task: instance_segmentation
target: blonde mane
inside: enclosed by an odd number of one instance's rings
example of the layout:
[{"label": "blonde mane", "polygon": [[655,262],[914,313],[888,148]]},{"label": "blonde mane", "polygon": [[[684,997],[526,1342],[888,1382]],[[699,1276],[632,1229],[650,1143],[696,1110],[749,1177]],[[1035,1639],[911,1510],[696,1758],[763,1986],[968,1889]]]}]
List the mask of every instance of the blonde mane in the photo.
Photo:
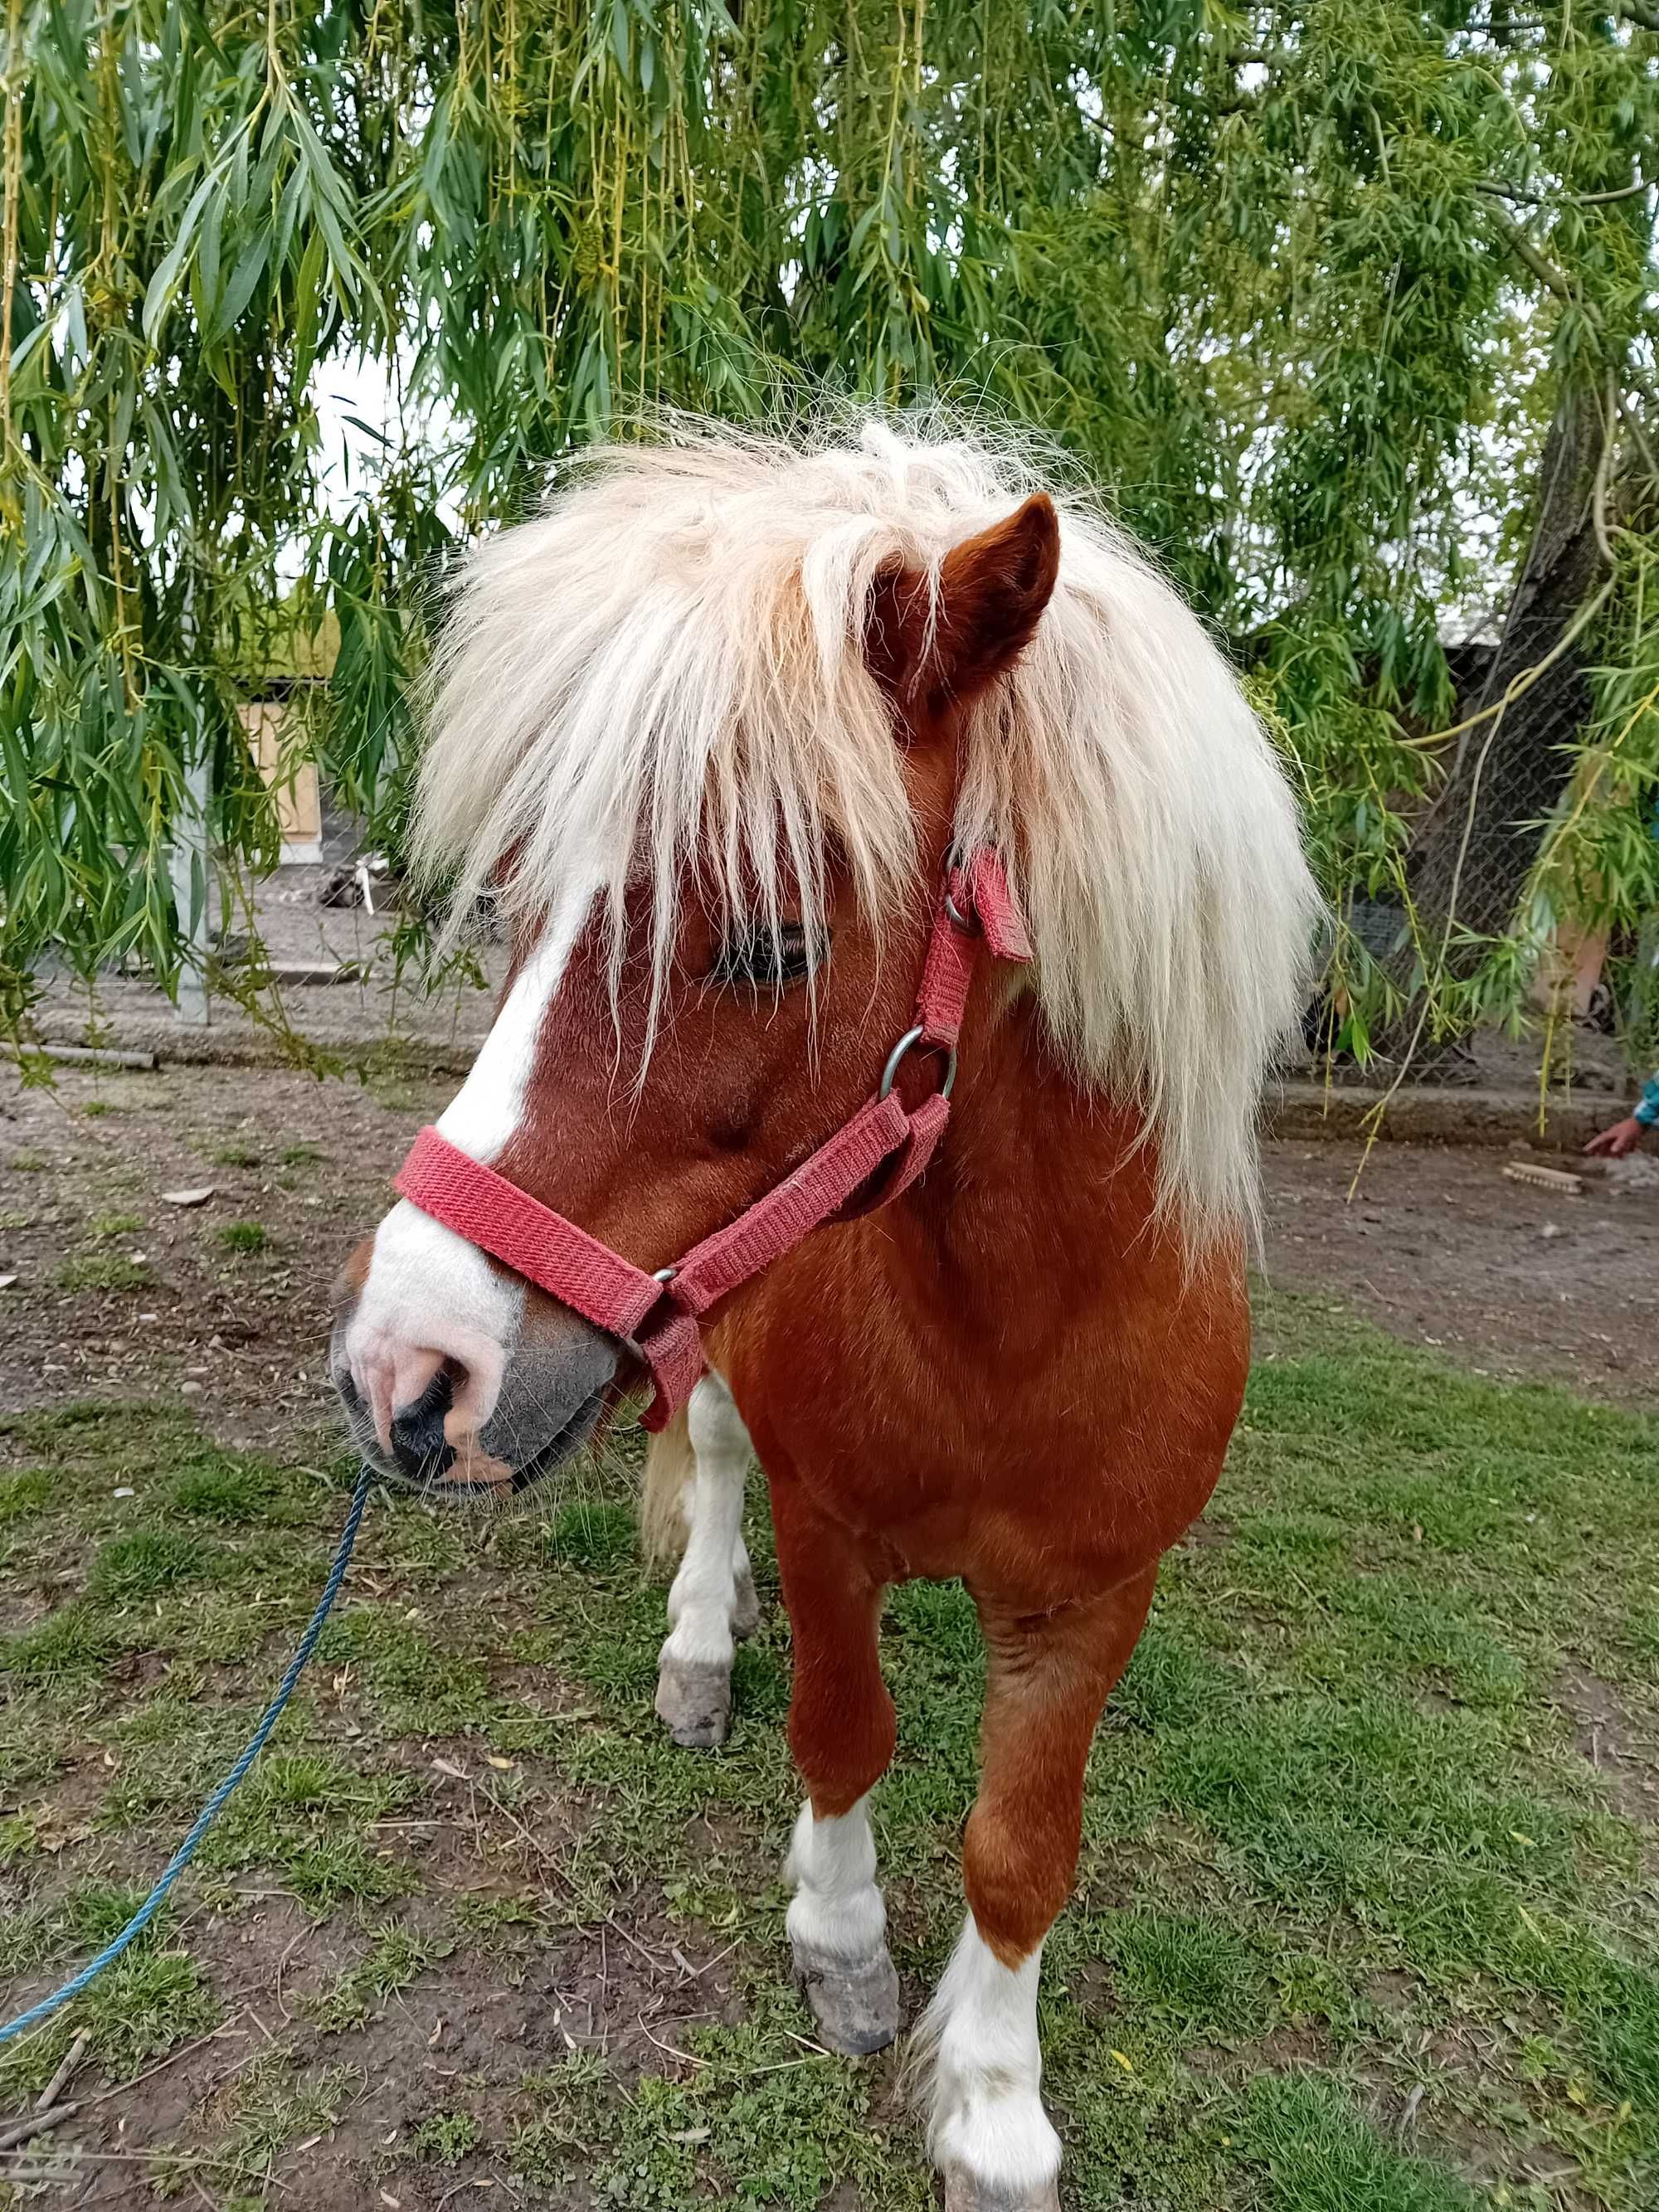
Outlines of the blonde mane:
[{"label": "blonde mane", "polygon": [[1231,1230],[1255,1210],[1255,1122],[1264,1073],[1296,1027],[1317,908],[1283,773],[1228,667],[1180,598],[1121,532],[1005,446],[872,416],[801,446],[680,424],[665,442],[612,447],[576,464],[539,519],[481,545],[465,568],[435,669],[416,814],[416,865],[452,884],[459,915],[493,878],[509,916],[535,921],[562,884],[589,880],[616,927],[629,884],[653,885],[656,994],[667,978],[684,866],[696,854],[731,922],[777,923],[789,884],[810,936],[823,930],[823,858],[833,842],[866,912],[879,919],[916,894],[914,824],[884,700],[861,654],[865,608],[877,573],[896,561],[936,581],[944,554],[1042,488],[1055,494],[1063,547],[1057,588],[1019,665],[975,708],[966,733],[957,832],[995,842],[1007,859],[1036,950],[1032,979],[1052,1040],[1085,1083],[1138,1102],[1158,1146],[1161,1192],[1196,1242]]}]

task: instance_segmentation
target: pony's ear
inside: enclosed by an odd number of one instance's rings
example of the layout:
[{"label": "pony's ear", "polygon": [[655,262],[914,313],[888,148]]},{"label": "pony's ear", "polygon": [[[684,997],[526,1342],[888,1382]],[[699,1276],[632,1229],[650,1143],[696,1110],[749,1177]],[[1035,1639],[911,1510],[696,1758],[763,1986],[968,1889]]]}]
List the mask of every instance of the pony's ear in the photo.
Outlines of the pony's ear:
[{"label": "pony's ear", "polygon": [[902,703],[931,693],[956,704],[967,703],[1008,669],[1030,640],[1054,587],[1060,561],[1059,521],[1049,497],[1038,492],[1006,519],[952,548],[941,563],[936,602],[931,609],[926,580],[899,566],[882,572],[872,589],[866,617],[866,653],[873,673]]}]

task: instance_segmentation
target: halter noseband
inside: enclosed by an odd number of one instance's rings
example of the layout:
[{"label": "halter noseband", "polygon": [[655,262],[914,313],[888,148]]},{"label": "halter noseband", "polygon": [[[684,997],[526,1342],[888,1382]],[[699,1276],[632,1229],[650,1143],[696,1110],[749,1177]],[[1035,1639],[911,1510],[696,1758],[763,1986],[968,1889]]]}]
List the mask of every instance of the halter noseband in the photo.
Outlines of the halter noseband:
[{"label": "halter noseband", "polygon": [[[893,1047],[875,1094],[785,1179],[671,1266],[648,1273],[450,1142],[431,1126],[420,1132],[395,1181],[400,1195],[628,1346],[650,1374],[655,1394],[642,1419],[647,1429],[659,1430],[686,1401],[705,1367],[698,1320],[713,1304],[833,1218],[850,1218],[895,1200],[924,1170],[946,1125],[961,1020],[981,944],[997,958],[1024,963],[1032,950],[999,854],[983,847],[964,860],[948,856],[916,1002],[915,1024]],[[893,1088],[900,1064],[915,1049],[945,1054],[942,1082],[912,1112]],[[854,1204],[860,1188],[890,1162],[879,1189]]]}]

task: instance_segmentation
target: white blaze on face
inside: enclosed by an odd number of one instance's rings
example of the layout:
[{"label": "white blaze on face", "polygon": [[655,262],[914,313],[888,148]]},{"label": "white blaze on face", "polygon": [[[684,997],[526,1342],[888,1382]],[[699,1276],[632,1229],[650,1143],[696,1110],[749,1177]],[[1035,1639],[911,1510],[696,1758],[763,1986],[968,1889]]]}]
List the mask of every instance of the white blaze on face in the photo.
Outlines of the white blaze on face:
[{"label": "white blaze on face", "polygon": [[[355,1384],[369,1406],[382,1448],[389,1448],[392,1415],[419,1399],[446,1360],[457,1362],[465,1375],[444,1425],[452,1444],[482,1429],[495,1406],[510,1350],[523,1318],[524,1283],[490,1263],[479,1249],[405,1200],[397,1202],[376,1231],[369,1268],[344,1335],[344,1352]],[[520,1121],[544,1017],[592,902],[592,887],[580,884],[556,907],[536,950],[522,966],[465,1084],[435,1125],[444,1138],[485,1164],[500,1155]]]}]

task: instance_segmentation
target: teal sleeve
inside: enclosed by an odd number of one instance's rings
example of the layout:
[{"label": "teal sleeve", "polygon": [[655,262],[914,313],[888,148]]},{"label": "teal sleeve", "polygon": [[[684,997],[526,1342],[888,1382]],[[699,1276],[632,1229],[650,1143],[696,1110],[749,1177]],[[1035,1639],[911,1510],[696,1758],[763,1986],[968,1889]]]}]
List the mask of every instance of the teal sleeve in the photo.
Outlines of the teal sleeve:
[{"label": "teal sleeve", "polygon": [[1644,1085],[1641,1098],[1634,1110],[1634,1118],[1647,1127],[1659,1126],[1659,1073],[1656,1073]]}]

